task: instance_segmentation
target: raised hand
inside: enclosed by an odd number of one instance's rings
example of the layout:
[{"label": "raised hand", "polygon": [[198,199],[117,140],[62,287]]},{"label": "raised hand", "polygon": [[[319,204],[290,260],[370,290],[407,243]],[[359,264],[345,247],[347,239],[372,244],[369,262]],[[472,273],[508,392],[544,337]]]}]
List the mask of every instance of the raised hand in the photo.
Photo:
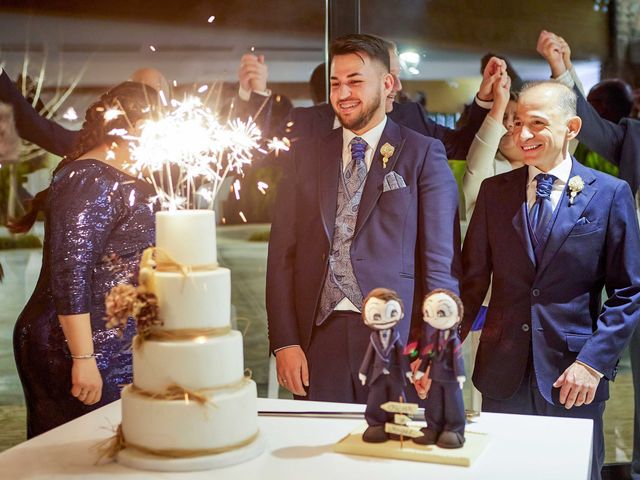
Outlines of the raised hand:
[{"label": "raised hand", "polygon": [[503,118],[510,99],[511,78],[505,72],[500,74],[493,80],[492,88],[494,103],[488,115],[492,116],[497,121],[501,123],[503,122]]},{"label": "raised hand", "polygon": [[561,37],[557,37],[562,51],[563,59],[566,69],[569,70],[572,68],[571,55],[571,50],[569,44]]},{"label": "raised hand", "polygon": [[550,67],[553,78],[556,78],[564,73],[567,68],[565,65],[563,54],[563,48],[559,38],[554,33],[543,30],[539,36],[536,48],[537,52],[547,61]]},{"label": "raised hand", "polygon": [[493,93],[492,89],[494,81],[498,78],[501,72],[507,73],[506,61],[496,57],[492,57],[487,64],[483,72],[483,79],[477,95],[478,99],[482,101],[493,101]]},{"label": "raised hand", "polygon": [[242,89],[248,92],[256,91],[257,92],[265,92],[267,89],[268,71],[268,67],[265,62],[264,55],[256,55],[248,53],[242,56],[238,73],[239,82]]}]

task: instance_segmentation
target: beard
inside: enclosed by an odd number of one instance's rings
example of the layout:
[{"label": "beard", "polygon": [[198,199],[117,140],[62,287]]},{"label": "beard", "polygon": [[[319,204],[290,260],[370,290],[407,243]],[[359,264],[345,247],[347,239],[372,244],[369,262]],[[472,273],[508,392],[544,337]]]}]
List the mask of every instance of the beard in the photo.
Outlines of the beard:
[{"label": "beard", "polygon": [[370,102],[366,103],[360,115],[356,117],[348,119],[343,118],[339,113],[336,113],[341,125],[348,130],[360,130],[368,124],[374,116],[380,106],[382,100],[382,96],[380,92],[377,92]]}]

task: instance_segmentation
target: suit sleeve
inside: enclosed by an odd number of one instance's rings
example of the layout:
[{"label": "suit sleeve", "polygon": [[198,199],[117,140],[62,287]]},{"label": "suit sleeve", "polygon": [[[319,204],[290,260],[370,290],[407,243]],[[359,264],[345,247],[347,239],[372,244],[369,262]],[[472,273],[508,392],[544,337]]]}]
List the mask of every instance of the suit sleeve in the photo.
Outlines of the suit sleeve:
[{"label": "suit sleeve", "polygon": [[447,161],[442,142],[432,141],[427,152],[424,164],[418,180],[418,245],[423,277],[423,295],[437,288],[446,288],[458,294],[459,290],[458,280],[460,273],[460,231],[458,215],[458,194],[457,185]]},{"label": "suit sleeve", "polygon": [[367,349],[359,370],[359,374],[363,375],[368,376],[368,372],[370,367],[371,361],[372,363],[374,353],[372,344],[369,342]]},{"label": "suit sleeve", "polygon": [[461,128],[456,130],[438,124],[429,118],[427,113],[418,103],[413,103],[417,112],[417,120],[411,124],[407,124],[400,119],[400,123],[426,136],[435,138],[443,142],[446,150],[446,156],[450,159],[458,159],[462,160],[466,158],[468,151],[476,133],[480,127],[488,111],[478,105],[474,100],[469,111],[469,117],[468,122]]},{"label": "suit sleeve", "polygon": [[454,372],[456,377],[465,376],[465,372],[464,363],[462,352],[461,343],[460,339],[456,336],[452,343],[452,348],[453,362]]},{"label": "suit sleeve", "polygon": [[74,144],[77,132],[64,128],[53,121],[41,116],[19,91],[4,70],[0,76],[0,101],[10,104],[13,108],[14,112],[16,127],[21,138],[33,143],[50,152],[62,157],[70,152]]},{"label": "suit sleeve", "polygon": [[463,178],[463,190],[465,202],[466,214],[466,218],[470,219],[473,213],[481,183],[487,178],[495,175],[495,159],[501,138],[507,131],[504,125],[487,115],[470,146],[466,160],[466,166]]},{"label": "suit sleeve", "polygon": [[640,299],[640,263],[637,258],[640,247],[640,235],[634,203],[630,188],[627,183],[620,183],[615,193],[610,212],[606,240],[606,263],[605,286],[609,297],[604,304],[597,321],[596,330],[582,348],[577,359],[603,373],[605,377],[611,380],[615,377],[615,368],[622,351],[626,345],[638,322]]},{"label": "suit sleeve", "polygon": [[492,269],[492,255],[488,237],[486,195],[486,180],[481,186],[476,206],[467,231],[462,252],[462,262],[464,274],[461,284],[461,297],[464,307],[464,316],[460,328],[460,335],[462,342],[465,339],[481,306],[490,285]]},{"label": "suit sleeve", "polygon": [[296,315],[295,302],[294,268],[296,253],[296,178],[296,154],[295,150],[285,157],[284,175],[280,182],[274,209],[274,213],[268,249],[266,291],[266,303],[268,322],[268,331],[271,351],[290,345],[300,345]]},{"label": "suit sleeve", "polygon": [[616,165],[620,166],[621,151],[626,131],[626,123],[616,124],[600,117],[596,110],[591,106],[577,88],[573,87],[577,94],[577,111],[578,115],[582,120],[582,126],[577,139],[589,148]]}]

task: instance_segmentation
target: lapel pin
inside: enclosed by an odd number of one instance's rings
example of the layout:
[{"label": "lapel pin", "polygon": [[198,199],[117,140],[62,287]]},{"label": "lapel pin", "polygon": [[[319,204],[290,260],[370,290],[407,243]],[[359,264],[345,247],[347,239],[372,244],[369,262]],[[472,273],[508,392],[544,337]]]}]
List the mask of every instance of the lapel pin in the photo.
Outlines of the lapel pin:
[{"label": "lapel pin", "polygon": [[394,153],[395,152],[395,148],[390,144],[389,143],[385,143],[381,148],[379,153],[383,156],[382,161],[383,167],[385,170],[389,159]]}]

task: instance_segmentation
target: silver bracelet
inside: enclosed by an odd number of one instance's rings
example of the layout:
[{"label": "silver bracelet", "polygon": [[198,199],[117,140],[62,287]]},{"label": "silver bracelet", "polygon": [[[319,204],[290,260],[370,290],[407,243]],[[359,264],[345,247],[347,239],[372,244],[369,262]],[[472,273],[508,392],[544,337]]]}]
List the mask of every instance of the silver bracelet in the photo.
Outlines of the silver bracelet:
[{"label": "silver bracelet", "polygon": [[95,353],[90,353],[92,354],[82,355],[74,355],[72,354],[70,355],[72,359],[89,359],[94,358],[96,357]]}]

